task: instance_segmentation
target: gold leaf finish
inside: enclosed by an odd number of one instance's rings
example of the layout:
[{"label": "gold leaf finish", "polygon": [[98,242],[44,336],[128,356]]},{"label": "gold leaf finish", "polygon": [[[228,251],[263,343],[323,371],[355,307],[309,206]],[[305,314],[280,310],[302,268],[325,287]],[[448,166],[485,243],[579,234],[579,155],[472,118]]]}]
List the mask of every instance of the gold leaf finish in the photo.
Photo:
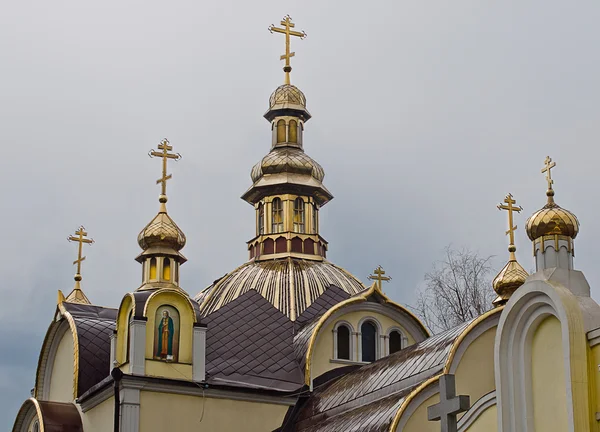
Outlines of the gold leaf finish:
[{"label": "gold leaf finish", "polygon": [[166,212],[161,211],[157,215],[138,235],[138,243],[142,249],[146,250],[151,247],[160,246],[168,247],[178,251],[184,247],[186,243],[186,237],[182,231]]},{"label": "gold leaf finish", "polygon": [[528,236],[532,241],[540,237],[548,235],[560,235],[570,237],[574,239],[577,235],[579,231],[579,223],[577,217],[569,211],[558,206],[552,199],[541,209],[532,215],[526,223],[526,228]]}]

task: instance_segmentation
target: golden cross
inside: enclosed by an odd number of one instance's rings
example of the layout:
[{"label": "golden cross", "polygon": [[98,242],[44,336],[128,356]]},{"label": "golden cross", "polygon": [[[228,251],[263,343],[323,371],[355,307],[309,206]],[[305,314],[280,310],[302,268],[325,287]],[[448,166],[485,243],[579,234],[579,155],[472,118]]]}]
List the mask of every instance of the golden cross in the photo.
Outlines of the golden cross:
[{"label": "golden cross", "polygon": [[[510,236],[510,246],[514,247],[514,233],[518,227],[515,224],[513,227],[513,212],[519,213],[524,209],[520,206],[515,206],[516,202],[513,197],[510,193],[505,197],[504,203],[507,205],[501,203],[496,207],[500,210],[508,210],[509,228],[505,233]],[[509,246],[509,250],[511,249]]]},{"label": "golden cross", "polygon": [[75,276],[76,280],[81,279],[81,263],[87,258],[84,256],[82,256],[82,246],[84,243],[89,244],[95,243],[93,239],[84,238],[88,235],[83,226],[80,226],[78,230],[74,232],[76,236],[70,236],[66,239],[71,242],[79,242],[78,251],[78,259],[73,262],[73,265],[77,264],[77,272]]},{"label": "golden cross", "polygon": [[271,33],[276,32],[280,33],[285,34],[286,38],[286,50],[285,54],[280,56],[280,60],[285,60],[286,63],[283,69],[285,73],[285,84],[290,84],[290,73],[292,69],[290,65],[290,58],[295,56],[295,52],[290,52],[290,36],[295,36],[303,39],[307,36],[304,31],[300,32],[290,30],[296,26],[291,20],[291,16],[286,15],[281,22],[281,25],[285,28],[278,28],[273,24],[268,28]]},{"label": "golden cross", "polygon": [[544,161],[545,165],[544,167],[541,171],[542,173],[546,173],[546,179],[548,183],[548,190],[552,190],[553,179],[551,177],[551,169],[555,167],[556,165],[548,155]]},{"label": "golden cross", "polygon": [[156,151],[152,149],[149,153],[149,157],[158,157],[162,158],[162,177],[156,181],[156,185],[157,184],[161,183],[161,195],[166,197],[166,181],[172,178],[171,174],[167,175],[167,160],[172,159],[176,161],[182,158],[178,152],[177,154],[169,153],[172,149],[172,147],[169,142],[165,137],[158,146],[158,149],[163,151]]},{"label": "golden cross", "polygon": [[370,275],[369,274],[368,279],[372,280],[377,281],[378,287],[380,291],[382,288],[382,281],[390,281],[392,278],[388,276],[384,276],[386,273],[380,265],[374,270],[375,275]]}]

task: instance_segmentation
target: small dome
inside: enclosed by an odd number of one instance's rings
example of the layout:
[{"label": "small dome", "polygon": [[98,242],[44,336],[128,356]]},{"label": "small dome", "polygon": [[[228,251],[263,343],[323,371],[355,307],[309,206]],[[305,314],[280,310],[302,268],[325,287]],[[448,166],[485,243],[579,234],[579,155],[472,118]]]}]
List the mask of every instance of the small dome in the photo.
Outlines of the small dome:
[{"label": "small dome", "polygon": [[301,149],[289,147],[282,147],[280,148],[275,148],[253,167],[251,174],[252,181],[255,182],[261,178],[264,174],[276,174],[285,172],[292,173],[310,175],[322,183],[325,175],[323,168],[319,164],[306,154]]},{"label": "small dome", "polygon": [[174,221],[170,217],[166,212],[161,211],[157,215],[138,235],[138,243],[144,251],[152,247],[167,247],[178,251],[184,247],[186,243],[186,238],[184,234]]},{"label": "small dome", "polygon": [[285,108],[295,108],[306,109],[306,96],[296,87],[289,84],[285,84],[278,87],[271,95],[269,101],[270,109]]},{"label": "small dome", "polygon": [[532,241],[546,235],[560,235],[570,237],[573,239],[577,236],[579,229],[579,223],[577,217],[569,211],[562,208],[555,203],[550,194],[548,203],[541,209],[532,215],[526,222],[526,230],[529,237]]},{"label": "small dome", "polygon": [[495,291],[500,297],[493,302],[495,303],[501,303],[506,302],[512,293],[524,283],[529,274],[525,270],[515,259],[511,259],[494,279],[492,284]]}]

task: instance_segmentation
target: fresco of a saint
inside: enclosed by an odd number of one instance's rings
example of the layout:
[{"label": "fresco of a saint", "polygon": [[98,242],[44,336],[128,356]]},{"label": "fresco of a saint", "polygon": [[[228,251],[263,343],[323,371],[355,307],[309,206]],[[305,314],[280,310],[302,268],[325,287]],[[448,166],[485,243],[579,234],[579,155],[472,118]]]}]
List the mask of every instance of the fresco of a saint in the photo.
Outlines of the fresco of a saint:
[{"label": "fresco of a saint", "polygon": [[179,326],[179,317],[176,309],[165,305],[157,310],[155,325],[155,331],[154,358],[159,360],[168,361],[177,361],[178,340]]}]

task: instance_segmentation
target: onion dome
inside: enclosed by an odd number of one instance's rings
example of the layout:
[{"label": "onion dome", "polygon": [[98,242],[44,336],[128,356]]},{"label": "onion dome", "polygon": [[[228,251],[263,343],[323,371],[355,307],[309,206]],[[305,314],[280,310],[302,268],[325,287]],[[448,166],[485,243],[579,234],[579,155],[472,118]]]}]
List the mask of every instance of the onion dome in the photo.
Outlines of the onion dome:
[{"label": "onion dome", "polygon": [[261,177],[266,174],[292,173],[297,174],[309,175],[321,182],[323,181],[325,174],[323,169],[320,164],[304,153],[301,149],[290,147],[282,147],[274,149],[268,154],[258,163],[254,166],[251,172],[252,181],[255,182]]},{"label": "onion dome", "polygon": [[160,199],[161,206],[159,212],[153,220],[144,227],[138,236],[138,244],[144,251],[152,248],[168,248],[177,251],[181,250],[186,245],[186,237],[182,231],[167,213],[165,204],[167,200],[166,196],[161,196]]},{"label": "onion dome", "polygon": [[554,191],[550,188],[547,192],[548,200],[547,204],[541,209],[534,213],[526,222],[526,229],[528,236],[532,241],[543,236],[552,235],[566,236],[574,239],[577,235],[579,231],[579,222],[576,216],[571,212],[562,208],[554,202]]},{"label": "onion dome", "polygon": [[290,84],[285,84],[278,87],[271,95],[269,99],[269,108],[264,116],[267,120],[271,121],[274,117],[284,115],[292,115],[300,117],[304,121],[310,120],[311,116],[306,107],[306,98],[302,91],[295,86]]},{"label": "onion dome", "polygon": [[504,304],[515,291],[518,288],[525,283],[525,281],[529,275],[525,269],[514,259],[514,252],[511,253],[511,258],[494,279],[492,284],[494,289],[498,296],[493,303],[495,305]]}]

